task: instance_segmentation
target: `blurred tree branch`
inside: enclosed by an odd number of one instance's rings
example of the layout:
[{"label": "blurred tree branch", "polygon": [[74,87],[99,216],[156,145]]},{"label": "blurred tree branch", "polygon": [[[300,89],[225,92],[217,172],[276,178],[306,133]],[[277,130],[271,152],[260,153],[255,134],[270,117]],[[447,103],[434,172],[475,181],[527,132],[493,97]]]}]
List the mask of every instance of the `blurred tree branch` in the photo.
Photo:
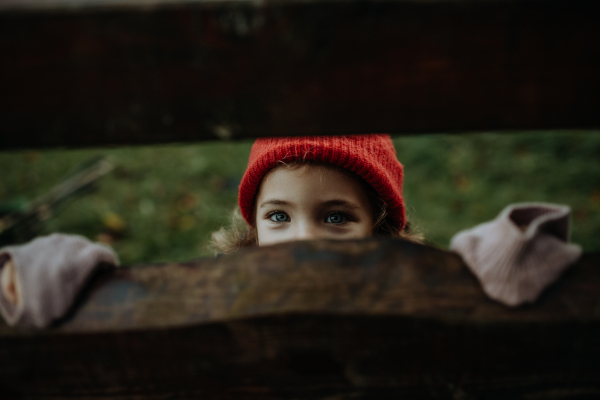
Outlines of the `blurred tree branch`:
[{"label": "blurred tree branch", "polygon": [[59,183],[48,192],[30,202],[24,207],[8,209],[8,212],[0,217],[0,245],[27,241],[39,233],[45,221],[52,217],[70,200],[89,191],[98,180],[113,169],[113,164],[103,156],[96,156],[77,166]]}]

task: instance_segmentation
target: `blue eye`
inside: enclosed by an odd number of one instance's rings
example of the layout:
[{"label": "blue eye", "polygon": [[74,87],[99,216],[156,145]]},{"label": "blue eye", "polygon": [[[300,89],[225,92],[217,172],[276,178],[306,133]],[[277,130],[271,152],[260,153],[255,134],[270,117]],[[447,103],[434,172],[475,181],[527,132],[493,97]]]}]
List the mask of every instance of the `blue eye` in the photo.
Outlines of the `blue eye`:
[{"label": "blue eye", "polygon": [[286,213],[282,212],[275,212],[271,214],[270,214],[268,218],[272,221],[275,222],[286,222],[290,221],[290,219],[288,215]]},{"label": "blue eye", "polygon": [[328,215],[325,222],[335,224],[342,224],[348,222],[348,218],[343,213],[335,212]]}]

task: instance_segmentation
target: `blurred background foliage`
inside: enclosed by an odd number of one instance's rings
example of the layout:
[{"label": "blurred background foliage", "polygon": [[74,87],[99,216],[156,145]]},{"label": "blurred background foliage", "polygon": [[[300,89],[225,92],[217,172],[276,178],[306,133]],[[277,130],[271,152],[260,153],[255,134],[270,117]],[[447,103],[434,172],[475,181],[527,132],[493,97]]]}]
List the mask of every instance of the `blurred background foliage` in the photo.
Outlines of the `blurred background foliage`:
[{"label": "blurred background foliage", "polygon": [[[50,190],[74,167],[97,155],[107,155],[115,168],[100,181],[93,191],[70,201],[60,212],[52,213],[37,233],[44,234],[55,232],[76,233],[114,246],[124,264],[184,260],[210,255],[207,245],[211,233],[228,222],[230,214],[236,205],[238,185],[246,165],[252,142],[245,141],[108,149],[21,151],[0,153],[0,208],[7,210],[23,205]],[[399,136],[394,139],[399,158],[405,167],[404,189],[410,219],[432,244],[446,248],[453,233],[493,218],[509,203],[528,201],[563,203],[572,206],[572,240],[582,245],[585,251],[600,251],[600,132],[563,132],[491,133],[470,134]]]}]

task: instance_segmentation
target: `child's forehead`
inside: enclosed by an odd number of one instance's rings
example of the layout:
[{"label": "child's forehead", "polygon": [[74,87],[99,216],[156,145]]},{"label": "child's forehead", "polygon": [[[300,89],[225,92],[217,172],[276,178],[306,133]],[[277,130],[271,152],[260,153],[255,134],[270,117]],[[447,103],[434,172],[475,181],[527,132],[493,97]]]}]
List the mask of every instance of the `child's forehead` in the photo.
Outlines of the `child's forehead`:
[{"label": "child's forehead", "polygon": [[294,161],[287,163],[282,163],[268,172],[263,178],[259,187],[258,192],[264,193],[264,183],[268,181],[272,182],[272,175],[282,176],[277,171],[293,173],[295,177],[301,178],[306,177],[313,182],[315,177],[319,182],[333,177],[335,179],[348,182],[352,185],[357,185],[368,195],[375,190],[362,178],[358,175],[347,169],[332,164],[313,161]]},{"label": "child's forehead", "polygon": [[320,163],[291,163],[276,167],[265,176],[261,183],[256,198],[275,197],[281,196],[288,197],[291,195],[304,196],[308,193],[312,196],[332,195],[332,193],[352,192],[361,197],[367,195],[368,189],[364,186],[367,184],[357,176],[339,167]]},{"label": "child's forehead", "polygon": [[354,203],[369,207],[369,197],[360,181],[343,172],[343,169],[334,167],[330,168],[322,165],[302,163],[297,165],[282,165],[272,171],[261,183],[256,200],[256,207],[261,207],[275,202],[304,207],[321,204],[344,199],[346,203]]}]

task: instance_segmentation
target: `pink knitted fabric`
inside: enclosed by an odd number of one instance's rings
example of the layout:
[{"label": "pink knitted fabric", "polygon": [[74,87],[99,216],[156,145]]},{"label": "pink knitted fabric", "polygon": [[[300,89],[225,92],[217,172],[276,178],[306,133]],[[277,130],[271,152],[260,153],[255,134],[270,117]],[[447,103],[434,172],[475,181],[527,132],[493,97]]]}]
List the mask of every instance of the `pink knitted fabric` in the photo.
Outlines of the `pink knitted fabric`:
[{"label": "pink knitted fabric", "polygon": [[63,316],[71,306],[77,294],[100,263],[118,265],[117,255],[109,248],[92,242],[82,237],[74,235],[52,234],[53,235],[38,238],[24,245],[6,247],[0,250],[0,271],[6,260],[10,259],[15,268],[20,297],[16,304],[12,304],[0,289],[0,312],[9,325],[31,326],[40,328],[49,326],[54,320]]},{"label": "pink knitted fabric", "polygon": [[569,220],[570,210],[568,206],[539,203],[521,203],[507,206],[495,220],[458,233],[451,240],[451,249],[460,254],[467,265],[479,280],[486,294],[490,297],[506,305],[515,306],[535,301],[544,289],[556,280],[565,269],[579,258],[582,252],[580,246],[569,243]]},{"label": "pink knitted fabric", "polygon": [[403,175],[403,167],[397,159],[395,150],[389,135],[381,134],[326,137],[317,137],[275,138],[257,139],[252,148],[247,169],[243,177],[239,190],[239,204],[243,216],[248,224],[254,225],[254,202],[262,179],[272,169],[284,163],[311,161],[327,163],[347,169],[364,179],[386,203],[388,213],[397,229],[401,230],[405,224],[405,209],[402,191]]}]

